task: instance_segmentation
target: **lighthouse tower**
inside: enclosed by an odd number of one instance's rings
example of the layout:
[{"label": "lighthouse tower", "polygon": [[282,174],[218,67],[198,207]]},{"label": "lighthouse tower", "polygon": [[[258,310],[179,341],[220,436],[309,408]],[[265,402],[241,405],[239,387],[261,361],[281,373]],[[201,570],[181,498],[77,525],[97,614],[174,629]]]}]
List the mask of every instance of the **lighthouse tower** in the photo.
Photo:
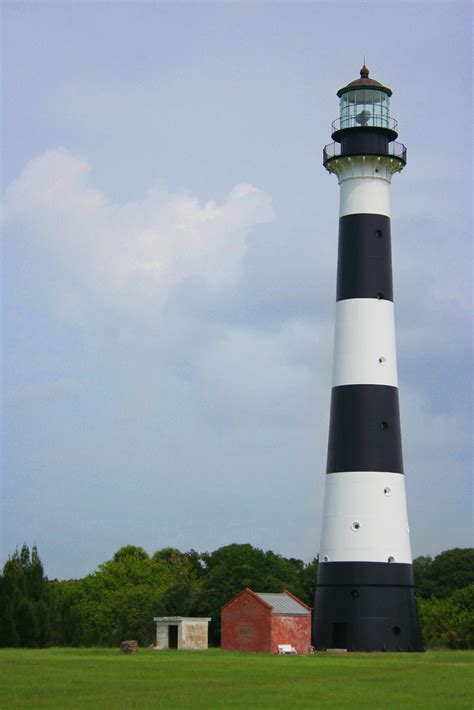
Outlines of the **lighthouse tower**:
[{"label": "lighthouse tower", "polygon": [[400,428],[392,279],[389,189],[392,175],[402,170],[406,163],[406,147],[397,142],[397,122],[390,117],[389,106],[392,90],[369,77],[369,71],[364,64],[359,78],[339,90],[340,116],[332,125],[334,142],[324,148],[324,166],[331,173],[336,173],[340,187],[340,209],[334,356],[325,499],[315,603],[313,641],[317,649],[338,648],[361,651],[422,651],[422,645],[416,606],[405,492]]}]

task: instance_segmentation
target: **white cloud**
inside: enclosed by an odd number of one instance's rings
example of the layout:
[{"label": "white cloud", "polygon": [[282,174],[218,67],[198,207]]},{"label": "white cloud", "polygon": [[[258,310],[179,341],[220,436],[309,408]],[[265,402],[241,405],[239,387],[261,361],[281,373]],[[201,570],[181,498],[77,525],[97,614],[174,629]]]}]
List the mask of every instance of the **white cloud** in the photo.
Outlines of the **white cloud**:
[{"label": "white cloud", "polygon": [[78,283],[109,304],[127,313],[139,313],[162,307],[175,286],[190,278],[201,280],[211,290],[235,283],[240,273],[242,259],[247,249],[248,231],[255,225],[273,220],[273,213],[270,198],[265,192],[249,184],[236,184],[223,204],[211,201],[201,204],[197,198],[184,194],[171,194],[161,189],[150,190],[142,199],[121,205],[112,204],[102,193],[90,185],[90,168],[87,161],[61,148],[49,151],[30,161],[21,174],[7,189],[4,213],[6,220],[20,219],[31,227],[32,234],[56,257]]}]

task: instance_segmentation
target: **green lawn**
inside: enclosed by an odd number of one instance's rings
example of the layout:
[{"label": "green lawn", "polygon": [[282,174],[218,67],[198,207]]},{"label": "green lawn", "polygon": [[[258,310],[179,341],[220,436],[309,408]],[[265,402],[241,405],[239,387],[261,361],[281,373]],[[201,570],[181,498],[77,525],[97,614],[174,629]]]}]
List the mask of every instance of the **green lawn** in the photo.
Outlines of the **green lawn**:
[{"label": "green lawn", "polygon": [[141,649],[135,654],[126,656],[113,649],[53,649],[44,650],[0,649],[0,708],[163,708],[248,708],[308,708],[323,709],[346,708],[353,710],[405,708],[474,709],[474,651],[443,651],[420,654],[316,654],[312,656],[277,656],[229,653],[214,649],[202,652],[159,651]]}]

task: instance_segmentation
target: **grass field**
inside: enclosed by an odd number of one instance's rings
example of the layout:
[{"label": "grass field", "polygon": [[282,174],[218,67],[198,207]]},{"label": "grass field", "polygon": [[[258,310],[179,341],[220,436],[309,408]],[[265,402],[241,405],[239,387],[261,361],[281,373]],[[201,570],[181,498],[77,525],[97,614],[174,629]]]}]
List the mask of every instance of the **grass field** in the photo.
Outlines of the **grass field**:
[{"label": "grass field", "polygon": [[250,710],[254,708],[337,708],[389,710],[393,708],[474,709],[474,651],[443,651],[420,654],[316,654],[312,656],[277,656],[230,653],[214,649],[202,652],[160,651],[141,649],[135,654],[126,656],[113,649],[53,649],[44,650],[0,649],[0,708],[145,708],[246,708]]}]

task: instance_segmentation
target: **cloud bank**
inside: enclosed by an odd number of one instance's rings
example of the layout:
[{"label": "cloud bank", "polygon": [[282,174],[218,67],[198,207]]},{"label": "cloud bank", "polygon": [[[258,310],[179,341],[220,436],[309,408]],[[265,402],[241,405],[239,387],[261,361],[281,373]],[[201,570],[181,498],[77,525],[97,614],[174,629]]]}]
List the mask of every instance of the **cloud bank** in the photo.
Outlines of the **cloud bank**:
[{"label": "cloud bank", "polygon": [[6,190],[5,221],[19,218],[77,281],[82,286],[117,309],[140,316],[145,312],[163,307],[173,290],[188,279],[197,279],[212,291],[234,284],[239,277],[242,259],[246,252],[249,228],[273,220],[271,200],[265,192],[249,184],[238,184],[231,191],[226,201],[220,205],[213,201],[202,204],[194,197],[183,194],[170,194],[165,190],[153,189],[141,200],[120,205],[111,204],[100,191],[90,186],[90,167],[86,160],[63,149],[49,151],[30,161],[21,174]]}]

